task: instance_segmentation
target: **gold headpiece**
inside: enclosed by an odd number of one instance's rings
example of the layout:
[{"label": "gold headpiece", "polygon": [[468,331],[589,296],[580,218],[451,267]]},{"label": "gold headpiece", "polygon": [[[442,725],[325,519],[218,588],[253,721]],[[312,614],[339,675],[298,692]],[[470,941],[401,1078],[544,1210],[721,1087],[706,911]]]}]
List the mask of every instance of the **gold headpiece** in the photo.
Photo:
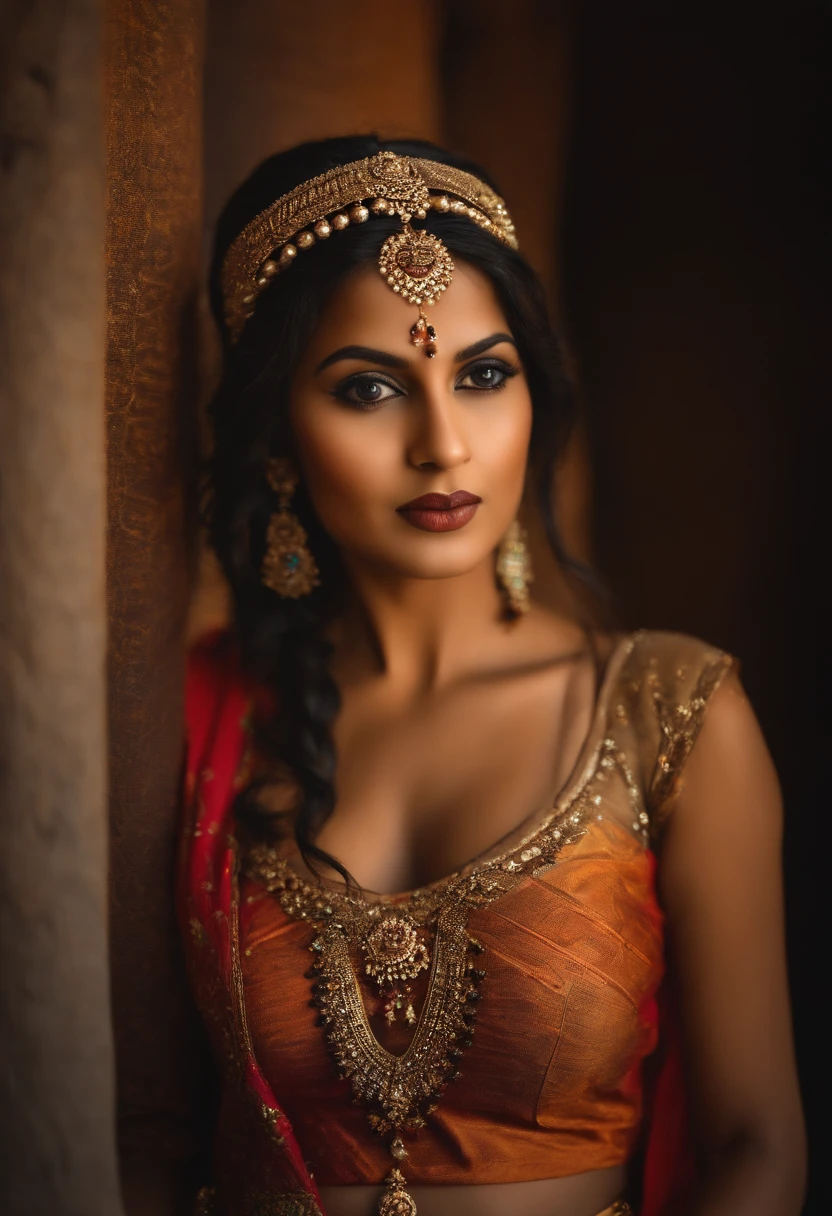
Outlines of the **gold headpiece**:
[{"label": "gold headpiece", "polygon": [[411,340],[431,357],[436,353],[436,332],[425,316],[424,307],[434,305],[450,283],[454,266],[447,249],[438,236],[411,227],[412,218],[424,219],[429,209],[465,215],[510,246],[517,248],[514,227],[502,199],[485,183],[468,173],[436,161],[406,157],[385,150],[369,158],[342,165],[306,182],[280,198],[255,218],[231,244],[224,261],[221,275],[226,323],[234,341],[253,312],[257,297],[273,278],[291,265],[298,253],[335,232],[366,221],[373,215],[399,215],[404,229],[386,238],[379,255],[379,270],[392,290],[419,307],[419,318],[411,329]]}]

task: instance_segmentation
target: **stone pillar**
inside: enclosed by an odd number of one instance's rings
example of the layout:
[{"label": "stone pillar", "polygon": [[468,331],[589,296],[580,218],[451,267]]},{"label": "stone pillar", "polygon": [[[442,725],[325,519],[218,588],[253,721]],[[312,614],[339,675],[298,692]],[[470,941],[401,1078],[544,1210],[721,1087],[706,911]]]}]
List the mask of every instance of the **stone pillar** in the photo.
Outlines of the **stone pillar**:
[{"label": "stone pillar", "polygon": [[0,1208],[5,1216],[116,1216],[120,1209],[114,1151],[112,1046],[108,1002],[106,934],[105,602],[105,494],[103,380],[104,306],[104,174],[100,86],[100,7],[96,0],[13,0],[0,13],[0,232],[0,666],[0,957],[0,1040],[4,1061],[0,1076]]},{"label": "stone pillar", "polygon": [[110,0],[105,28],[105,84],[107,103],[107,328],[106,383],[109,531],[107,561],[109,616],[109,682],[112,981],[122,1155],[124,1162],[183,1151],[188,1115],[188,1064],[179,1047],[194,1039],[187,1026],[188,1006],[174,913],[173,865],[183,747],[182,724],[183,637],[189,578],[185,485],[197,365],[194,352],[195,304],[200,279],[202,14],[201,0]]}]

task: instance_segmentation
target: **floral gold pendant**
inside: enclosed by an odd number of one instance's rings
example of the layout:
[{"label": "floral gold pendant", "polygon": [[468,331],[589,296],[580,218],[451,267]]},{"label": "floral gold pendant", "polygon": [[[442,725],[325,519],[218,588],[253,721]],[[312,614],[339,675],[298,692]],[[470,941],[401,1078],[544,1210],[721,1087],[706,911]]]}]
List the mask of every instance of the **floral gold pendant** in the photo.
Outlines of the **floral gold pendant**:
[{"label": "floral gold pendant", "polygon": [[417,1216],[417,1207],[411,1195],[407,1192],[405,1179],[399,1170],[394,1168],[386,1180],[387,1190],[380,1201],[378,1211],[380,1216]]},{"label": "floral gold pendant", "polygon": [[379,257],[380,272],[392,290],[408,302],[419,306],[419,318],[410,331],[412,344],[424,348],[429,358],[436,354],[437,335],[433,326],[428,323],[422,307],[433,306],[451,283],[454,264],[445,246],[438,236],[422,230],[415,231],[408,224],[402,232],[391,235],[382,246]]},{"label": "floral gold pendant", "polygon": [[367,935],[362,944],[366,960],[366,973],[381,983],[414,978],[429,965],[430,958],[427,946],[419,940],[416,927],[410,918],[402,915],[385,916]]},{"label": "floral gold pendant", "polygon": [[418,231],[406,227],[403,231],[389,236],[382,246],[379,257],[379,268],[392,290],[411,303],[433,305],[450,284],[454,265],[448,252],[441,240],[435,235],[422,230]]},{"label": "floral gold pendant", "polygon": [[366,959],[365,973],[375,979],[382,995],[386,998],[384,1009],[386,1020],[390,1023],[395,1022],[397,1009],[405,1008],[405,1020],[412,1025],[417,1021],[409,982],[429,966],[430,956],[427,946],[420,940],[415,924],[406,915],[390,915],[385,917],[363,938],[362,947]]}]

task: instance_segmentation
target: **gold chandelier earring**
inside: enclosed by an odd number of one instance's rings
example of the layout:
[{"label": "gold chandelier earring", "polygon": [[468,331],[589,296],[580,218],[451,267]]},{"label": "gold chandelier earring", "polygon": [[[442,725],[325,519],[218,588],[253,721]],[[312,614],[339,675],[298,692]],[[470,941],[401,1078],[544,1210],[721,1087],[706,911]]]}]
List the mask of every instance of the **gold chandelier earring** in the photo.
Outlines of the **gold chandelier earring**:
[{"label": "gold chandelier earring", "polygon": [[261,582],[282,598],[296,599],[308,595],[320,582],[319,570],[308,545],[308,535],[297,517],[288,507],[299,482],[299,478],[290,460],[281,457],[268,460],[266,475],[269,485],[278,498],[278,509],[270,516],[266,540],[266,549],[261,568]]},{"label": "gold chandelier earring", "polygon": [[529,551],[526,542],[526,531],[516,518],[508,529],[497,550],[496,574],[498,581],[506,596],[508,610],[510,617],[514,619],[528,612],[530,608],[529,587],[534,578]]}]

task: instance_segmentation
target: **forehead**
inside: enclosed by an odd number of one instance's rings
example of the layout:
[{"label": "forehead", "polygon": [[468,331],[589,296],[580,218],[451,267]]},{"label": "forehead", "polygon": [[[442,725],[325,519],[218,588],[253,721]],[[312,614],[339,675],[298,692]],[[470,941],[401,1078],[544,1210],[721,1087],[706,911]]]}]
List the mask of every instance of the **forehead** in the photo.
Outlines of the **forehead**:
[{"label": "forehead", "polygon": [[[347,344],[365,345],[410,358],[414,350],[410,340],[410,328],[418,316],[418,306],[409,303],[393,292],[379,272],[377,264],[373,262],[360,268],[340,284],[324,312],[311,342],[308,358],[312,361],[323,358],[332,350]],[[500,330],[510,332],[507,320],[491,280],[474,266],[457,259],[451,284],[436,304],[425,309],[429,322],[437,329],[440,354],[459,350],[487,335]]]}]

